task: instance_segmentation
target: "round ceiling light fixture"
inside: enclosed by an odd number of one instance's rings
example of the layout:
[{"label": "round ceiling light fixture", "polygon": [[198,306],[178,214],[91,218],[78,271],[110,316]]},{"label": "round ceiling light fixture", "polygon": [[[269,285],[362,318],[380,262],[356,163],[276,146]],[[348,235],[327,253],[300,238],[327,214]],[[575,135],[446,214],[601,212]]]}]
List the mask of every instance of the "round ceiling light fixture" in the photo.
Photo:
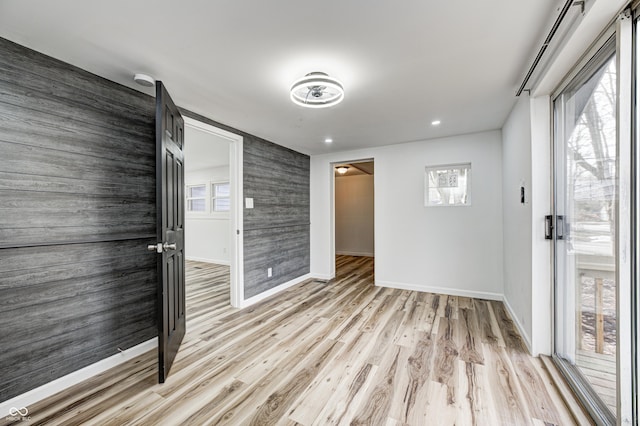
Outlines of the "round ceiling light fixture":
[{"label": "round ceiling light fixture", "polygon": [[139,73],[134,74],[134,81],[138,84],[145,87],[150,87],[154,86],[156,82],[154,78],[148,75]]},{"label": "round ceiling light fixture", "polygon": [[322,72],[312,72],[294,82],[290,90],[291,100],[295,103],[302,106],[312,108],[323,108],[332,106],[341,102],[344,97],[344,89],[341,83],[327,74]]},{"label": "round ceiling light fixture", "polygon": [[337,172],[342,175],[346,174],[350,167],[343,165],[336,168]]}]

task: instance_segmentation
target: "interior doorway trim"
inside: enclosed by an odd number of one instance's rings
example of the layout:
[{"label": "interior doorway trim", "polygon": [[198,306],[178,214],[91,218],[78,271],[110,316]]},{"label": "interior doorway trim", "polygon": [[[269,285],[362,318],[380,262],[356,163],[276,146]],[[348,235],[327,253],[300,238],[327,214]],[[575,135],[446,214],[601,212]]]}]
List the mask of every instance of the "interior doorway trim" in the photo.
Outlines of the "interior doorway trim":
[{"label": "interior doorway trim", "polygon": [[243,182],[243,137],[230,132],[188,117],[184,117],[185,126],[205,132],[226,140],[230,143],[229,156],[229,164],[231,199],[230,224],[229,228],[230,236],[230,298],[232,307],[242,307],[244,296],[243,255]]},{"label": "interior doorway trim", "polygon": [[[370,158],[347,159],[336,161],[332,161],[329,163],[330,171],[330,192],[329,196],[330,202],[330,257],[330,279],[335,278],[336,272],[335,264],[336,252],[336,223],[335,212],[336,208],[335,199],[336,196],[335,191],[335,166],[342,164],[355,164],[359,163],[372,162],[375,164],[375,157],[368,157]],[[374,170],[373,177],[374,175],[374,247],[377,247],[377,243],[376,239],[378,233],[376,232],[377,224],[376,205],[378,201],[378,197],[376,195],[376,174]],[[375,273],[376,265],[374,262],[374,275]]]}]

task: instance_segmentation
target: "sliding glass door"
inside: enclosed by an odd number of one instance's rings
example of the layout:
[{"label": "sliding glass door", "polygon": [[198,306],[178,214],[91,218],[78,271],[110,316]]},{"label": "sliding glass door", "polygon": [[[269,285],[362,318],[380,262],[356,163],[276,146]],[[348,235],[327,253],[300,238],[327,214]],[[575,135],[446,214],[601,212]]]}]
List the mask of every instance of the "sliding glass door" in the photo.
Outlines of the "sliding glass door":
[{"label": "sliding glass door", "polygon": [[614,423],[617,409],[617,356],[618,340],[617,289],[618,265],[617,252],[619,184],[617,121],[617,78],[615,41],[613,37],[576,76],[554,101],[554,197],[555,213],[552,217],[555,271],[555,355],[573,387],[601,418]]}]

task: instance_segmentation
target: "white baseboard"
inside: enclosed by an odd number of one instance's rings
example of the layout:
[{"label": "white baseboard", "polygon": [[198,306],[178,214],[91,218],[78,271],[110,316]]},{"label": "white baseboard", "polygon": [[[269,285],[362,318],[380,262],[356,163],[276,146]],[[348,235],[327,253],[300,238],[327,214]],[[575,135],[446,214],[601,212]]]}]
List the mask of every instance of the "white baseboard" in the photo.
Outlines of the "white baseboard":
[{"label": "white baseboard", "polygon": [[136,357],[144,353],[157,348],[158,344],[158,338],[154,338],[95,363],[38,387],[25,393],[8,400],[0,403],[0,420],[8,416],[12,407],[19,409],[24,408],[29,409],[29,406],[94,376]]},{"label": "white baseboard", "polygon": [[503,296],[502,300],[505,307],[512,320],[516,326],[520,335],[525,343],[529,354],[533,355],[532,348],[531,340],[529,335],[525,331],[525,330],[520,321],[509,303],[507,298]]},{"label": "white baseboard", "polygon": [[336,251],[336,255],[356,256],[359,257],[374,257],[374,253],[368,252],[363,252],[343,251]]},{"label": "white baseboard", "polygon": [[498,293],[482,292],[467,290],[451,288],[430,286],[414,284],[383,281],[376,280],[375,286],[394,288],[397,289],[442,294],[454,296],[458,296],[501,301],[503,300],[503,295]]},{"label": "white baseboard", "polygon": [[311,278],[323,281],[329,281],[335,278],[335,273],[334,275],[324,274],[318,274],[312,273],[310,277]]},{"label": "white baseboard", "polygon": [[244,308],[248,306],[252,305],[269,297],[285,290],[293,286],[312,278],[311,274],[306,274],[302,276],[289,281],[279,285],[264,292],[249,298],[241,302],[240,308]]},{"label": "white baseboard", "polygon": [[195,261],[214,264],[230,266],[230,262],[229,260],[225,260],[213,259],[196,257],[190,256],[186,256],[185,259],[191,261]]}]

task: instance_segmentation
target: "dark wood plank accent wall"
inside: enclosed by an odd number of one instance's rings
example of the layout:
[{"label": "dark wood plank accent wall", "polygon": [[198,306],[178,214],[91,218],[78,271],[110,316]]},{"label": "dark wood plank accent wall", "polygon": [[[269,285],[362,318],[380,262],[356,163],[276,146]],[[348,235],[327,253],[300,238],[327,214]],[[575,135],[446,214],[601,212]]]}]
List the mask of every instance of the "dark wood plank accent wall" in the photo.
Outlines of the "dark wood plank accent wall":
[{"label": "dark wood plank accent wall", "polygon": [[[146,251],[146,244],[156,242],[154,104],[153,98],[14,43],[0,37],[0,289],[0,398],[1,402],[115,354],[156,336],[156,255]],[[309,272],[309,157],[187,111],[185,115],[244,136],[244,196],[254,198],[256,208],[244,211],[245,294],[248,298]],[[267,267],[273,268],[273,277],[267,279]]]},{"label": "dark wood plank accent wall", "polygon": [[[310,157],[300,153],[211,120],[187,110],[182,110],[183,115],[231,132],[243,136],[243,197],[254,199],[254,209],[244,209],[244,289],[246,299],[306,274],[310,272]],[[273,277],[267,277],[267,268],[273,268]]]},{"label": "dark wood plank accent wall", "polygon": [[154,99],[150,97],[0,38],[0,325],[0,402],[51,381],[156,336],[156,257],[146,251],[146,244],[155,242],[155,174]]},{"label": "dark wood plank accent wall", "polygon": [[[254,199],[254,209],[244,209],[244,287],[245,299],[254,296],[276,286],[309,273],[310,267],[310,158],[306,156],[278,145],[253,139],[244,140],[243,165],[243,189],[245,198],[249,197]],[[267,272],[268,268],[272,268],[273,276],[268,279]]]}]

